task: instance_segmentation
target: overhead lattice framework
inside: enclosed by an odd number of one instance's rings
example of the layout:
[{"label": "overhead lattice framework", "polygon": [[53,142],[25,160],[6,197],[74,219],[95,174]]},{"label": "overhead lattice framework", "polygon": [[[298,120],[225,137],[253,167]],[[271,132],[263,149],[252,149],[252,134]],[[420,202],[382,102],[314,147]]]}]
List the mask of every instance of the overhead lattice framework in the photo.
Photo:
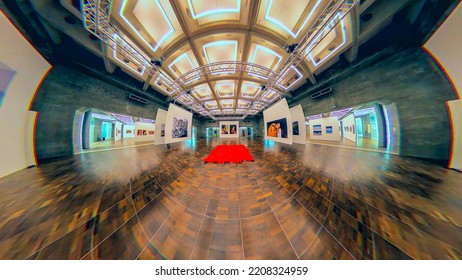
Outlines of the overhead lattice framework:
[{"label": "overhead lattice framework", "polygon": [[[355,4],[355,0],[332,1],[325,0],[297,1],[282,16],[275,12],[285,5],[284,1],[274,0],[249,1],[231,0],[204,6],[202,2],[193,0],[166,1],[162,0],[81,0],[85,28],[99,38],[112,52],[112,58],[124,71],[145,82],[145,89],[150,86],[201,115],[216,119],[241,119],[259,112],[283,96],[288,91],[303,84],[308,79],[314,80],[312,73],[333,57],[331,53],[339,53],[348,46],[350,24],[348,14]],[[283,50],[286,46],[292,46],[290,53]],[[205,106],[214,100],[215,107]],[[157,21],[152,20],[152,14],[156,14]]]}]

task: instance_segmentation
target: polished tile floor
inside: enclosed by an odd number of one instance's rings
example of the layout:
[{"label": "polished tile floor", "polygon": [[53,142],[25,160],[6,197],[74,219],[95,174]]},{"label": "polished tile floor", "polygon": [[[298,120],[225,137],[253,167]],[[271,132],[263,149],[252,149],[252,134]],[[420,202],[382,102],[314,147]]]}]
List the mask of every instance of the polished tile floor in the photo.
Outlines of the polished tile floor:
[{"label": "polished tile floor", "polygon": [[[423,161],[384,154],[311,144],[287,146],[258,138],[241,140],[200,139],[174,145],[168,150],[165,145],[154,145],[86,154],[46,163],[37,168],[30,168],[0,179],[0,259],[364,259],[462,259],[462,174]],[[203,160],[215,145],[239,142],[248,146],[256,161],[239,164],[204,164]]]}]

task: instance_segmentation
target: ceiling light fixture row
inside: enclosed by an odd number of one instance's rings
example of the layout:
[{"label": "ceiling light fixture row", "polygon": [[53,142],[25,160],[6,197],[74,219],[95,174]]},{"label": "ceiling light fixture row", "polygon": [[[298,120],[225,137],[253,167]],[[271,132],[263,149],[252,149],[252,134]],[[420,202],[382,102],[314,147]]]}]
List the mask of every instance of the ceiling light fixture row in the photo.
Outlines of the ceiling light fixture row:
[{"label": "ceiling light fixture row", "polygon": [[[145,90],[148,86],[148,82],[153,79],[158,83],[166,85],[173,100],[178,101],[202,114],[214,119],[216,118],[198,102],[193,98],[186,94],[181,85],[185,85],[206,75],[215,75],[225,73],[245,72],[265,78],[265,87],[257,99],[258,109],[252,106],[246,111],[245,118],[256,110],[260,111],[277,99],[277,97],[282,98],[285,94],[279,92],[278,87],[287,90],[281,83],[290,71],[296,71],[301,80],[301,74],[296,68],[311,52],[343,19],[355,4],[357,0],[330,1],[311,27],[302,38],[299,43],[288,46],[285,50],[290,54],[277,73],[261,65],[239,61],[213,63],[196,68],[181,76],[175,81],[160,71],[162,60],[154,60],[153,62],[129,43],[110,21],[110,15],[112,4],[112,0],[81,0],[84,26],[89,31],[110,47],[120,53],[127,60],[135,64],[137,68],[147,72],[149,77],[145,83]],[[271,90],[278,95],[265,100]],[[184,98],[187,102],[182,102]]]},{"label": "ceiling light fixture row", "polygon": [[138,69],[144,69],[149,75],[149,80],[153,79],[167,86],[173,94],[178,91],[182,91],[180,85],[160,71],[160,67],[162,64],[162,59],[155,59],[151,62],[145,55],[136,49],[131,43],[124,39],[123,33],[118,30],[110,21],[110,14],[112,7],[112,0],[81,0],[81,4],[83,16],[83,21],[85,29],[97,37],[108,46],[122,55],[123,57],[136,65]]},{"label": "ceiling light fixture row", "polygon": [[[290,46],[286,48],[286,52],[290,52],[290,56],[285,61],[279,70],[277,76],[269,81],[266,85],[265,90],[259,97],[257,101],[261,101],[268,92],[276,89],[275,85],[282,81],[290,71],[297,68],[297,67],[316,47],[343,19],[351,10],[358,0],[343,0],[339,1],[335,0],[331,0],[316,19],[314,23],[298,43]],[[280,97],[281,99],[284,95],[283,93]]]}]

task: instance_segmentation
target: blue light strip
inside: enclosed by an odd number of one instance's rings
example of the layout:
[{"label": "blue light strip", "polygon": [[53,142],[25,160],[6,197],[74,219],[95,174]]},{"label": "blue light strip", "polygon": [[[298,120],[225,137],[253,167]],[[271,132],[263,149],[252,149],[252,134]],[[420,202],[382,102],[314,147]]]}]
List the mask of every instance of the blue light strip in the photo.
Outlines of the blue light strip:
[{"label": "blue light strip", "polygon": [[169,32],[168,32],[159,40],[154,48],[151,45],[139,32],[124,15],[124,11],[127,3],[128,3],[128,1],[124,1],[120,10],[119,14],[121,17],[140,38],[151,50],[155,52],[165,40],[175,32],[175,30],[166,13],[161,4],[159,0],[155,0],[156,3],[158,7],[161,11],[164,17],[170,28]]},{"label": "blue light strip", "polygon": [[282,23],[276,19],[272,18],[268,15],[271,7],[272,5],[273,0],[269,0],[264,19],[276,25],[288,33],[294,38],[296,38],[304,28],[307,23],[312,16],[314,12],[318,7],[322,0],[318,0],[318,1],[310,12],[309,14],[301,26],[298,30],[297,33],[295,33]]},{"label": "blue light strip", "polygon": [[204,17],[218,14],[233,13],[240,13],[241,1],[242,0],[237,0],[236,3],[237,3],[237,7],[235,8],[223,8],[209,11],[198,14],[196,14],[192,3],[192,0],[188,0],[188,5],[191,12],[193,19],[196,19]]},{"label": "blue light strip", "polygon": [[[172,66],[177,63],[185,57],[186,57],[190,64],[192,69],[196,68],[195,67],[188,53],[183,53],[183,54],[177,57],[168,67],[175,75],[178,79],[179,78],[178,74],[172,69]],[[183,74],[185,73],[180,73]]]},{"label": "blue light strip", "polygon": [[[210,47],[222,46],[229,45],[233,45],[236,47],[235,48],[232,61],[237,61],[238,43],[237,41],[216,41],[218,42],[214,42],[203,45],[203,48],[204,54],[208,63],[209,64],[213,63],[210,60],[206,49]],[[213,75],[221,74],[234,73],[235,73],[235,69],[234,71],[230,71],[216,72],[211,71]]]},{"label": "blue light strip", "polygon": [[[272,90],[271,90],[267,92],[263,98],[265,100],[268,102],[271,102],[275,100],[279,95],[276,91]],[[274,93],[274,97],[271,99],[267,99],[268,95],[270,95],[270,93]]]},{"label": "blue light strip", "polygon": [[[121,60],[117,57],[117,53],[116,50],[118,46],[117,45],[113,48],[112,49],[113,57],[123,65],[124,65],[130,70],[136,74],[140,76],[143,76],[145,71],[145,67],[143,65],[142,71],[141,73],[137,71],[138,70],[131,67],[126,63]],[[114,34],[114,40],[116,40],[120,38],[117,34]],[[131,47],[127,45],[126,47],[131,49],[134,50]],[[123,43],[123,40],[122,41]]]},{"label": "blue light strip", "polygon": [[[257,45],[256,48],[255,48],[250,60],[251,63],[255,63],[256,55],[257,57],[257,51],[260,49],[262,51],[275,56],[278,60],[276,64],[272,69],[273,70],[275,70],[281,61],[282,57],[279,54],[272,50],[268,48],[261,45]],[[267,80],[268,78],[269,77],[260,76],[262,75],[252,74],[250,71],[249,74],[250,76],[254,76]]]},{"label": "blue light strip", "polygon": [[[176,72],[172,69],[172,65],[176,64],[177,63],[181,60],[182,60],[185,55],[189,61],[189,62],[191,65],[192,69],[196,68],[196,67],[193,63],[188,53],[184,53],[176,58],[168,67],[174,74],[178,79],[179,77]],[[184,83],[182,79],[179,80],[185,84],[185,85],[193,82],[200,79],[200,77],[198,77],[196,78],[191,80],[185,83]],[[180,73],[183,74],[185,73]]]},{"label": "blue light strip", "polygon": [[[300,80],[302,79],[302,75],[298,69],[293,66],[292,66],[288,69],[292,69],[298,74],[299,78],[294,81],[290,86],[286,87],[282,84],[280,84],[281,80],[278,81],[278,85],[282,87],[284,90],[288,90],[289,89],[293,86]],[[283,75],[280,75],[284,77],[285,76],[285,72]],[[287,72],[289,70],[286,70],[286,74]]]},{"label": "blue light strip", "polygon": [[[345,31],[344,21],[342,20],[340,21],[343,39],[343,42],[336,48],[327,55],[322,59],[318,62],[316,62],[311,54],[312,53],[309,53],[309,57],[312,62],[314,65],[316,67],[322,63],[333,54],[338,50],[344,45],[346,44],[347,40],[347,35]],[[317,41],[329,28],[329,26],[325,28],[321,34],[317,36],[313,43]],[[341,17],[341,13],[338,13],[336,17]],[[307,51],[310,50],[310,49],[312,45],[310,45],[307,49]],[[331,22],[332,25],[335,19],[335,17]]]}]

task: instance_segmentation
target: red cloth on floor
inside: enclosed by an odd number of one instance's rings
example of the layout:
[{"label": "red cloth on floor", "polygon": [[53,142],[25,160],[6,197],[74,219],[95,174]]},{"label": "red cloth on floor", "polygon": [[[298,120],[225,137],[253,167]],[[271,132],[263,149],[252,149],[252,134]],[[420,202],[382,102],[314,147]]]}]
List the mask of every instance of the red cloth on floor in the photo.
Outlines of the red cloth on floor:
[{"label": "red cloth on floor", "polygon": [[248,150],[244,145],[217,145],[215,149],[211,151],[211,152],[204,160],[205,162],[210,163],[222,163],[220,164],[229,163],[240,163],[244,161],[254,161],[254,159]]}]

